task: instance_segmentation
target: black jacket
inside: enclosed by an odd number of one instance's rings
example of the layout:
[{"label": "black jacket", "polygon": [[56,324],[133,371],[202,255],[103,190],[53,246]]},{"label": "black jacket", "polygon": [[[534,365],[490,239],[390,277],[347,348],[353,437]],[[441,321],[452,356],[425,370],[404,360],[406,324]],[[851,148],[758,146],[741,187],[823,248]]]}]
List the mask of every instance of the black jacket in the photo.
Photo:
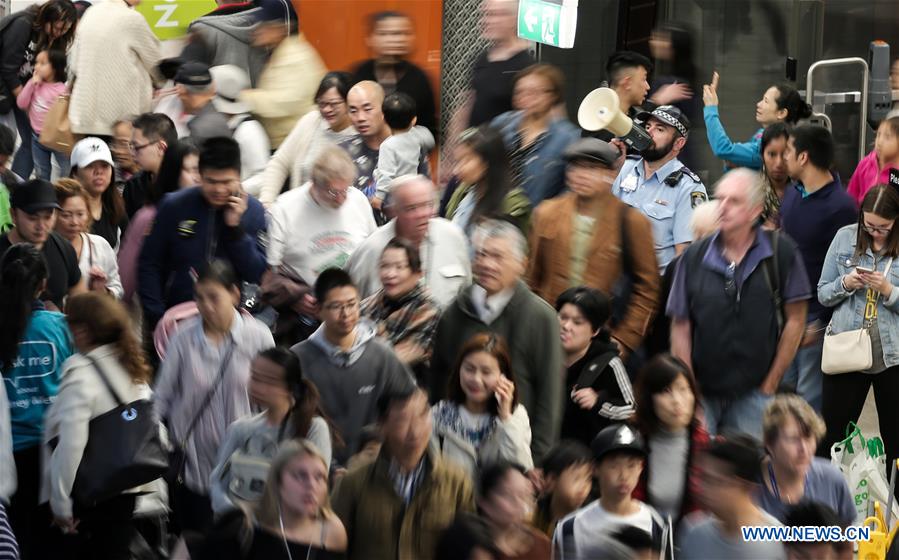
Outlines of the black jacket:
[{"label": "black jacket", "polygon": [[[0,22],[0,108],[8,102],[14,105],[12,91],[23,83],[19,76],[19,71],[22,66],[32,35],[33,27],[37,11],[30,9],[26,9],[9,15]],[[11,107],[0,112],[7,112]]]},{"label": "black jacket", "polygon": [[[635,399],[629,378],[623,364],[618,356],[617,345],[601,335],[592,342],[585,356],[567,368],[564,398],[565,400],[561,434],[561,438],[578,440],[588,446],[599,431],[614,422],[625,422],[635,411]],[[575,390],[590,387],[598,393],[597,404],[591,409],[583,409],[573,401],[572,395]],[[587,383],[587,378],[596,377],[585,387],[578,382]]]}]

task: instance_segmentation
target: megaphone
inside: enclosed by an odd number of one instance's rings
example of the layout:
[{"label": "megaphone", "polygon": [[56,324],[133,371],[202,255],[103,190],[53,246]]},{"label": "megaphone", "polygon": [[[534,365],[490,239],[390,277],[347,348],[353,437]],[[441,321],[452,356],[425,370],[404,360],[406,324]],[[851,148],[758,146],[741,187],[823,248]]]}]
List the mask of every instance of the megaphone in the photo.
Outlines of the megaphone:
[{"label": "megaphone", "polygon": [[611,132],[633,150],[640,152],[652,146],[653,140],[642,126],[638,126],[625,114],[620,109],[618,94],[610,88],[597,88],[588,94],[581,103],[578,112],[578,123],[584,130],[593,131],[604,129]]}]

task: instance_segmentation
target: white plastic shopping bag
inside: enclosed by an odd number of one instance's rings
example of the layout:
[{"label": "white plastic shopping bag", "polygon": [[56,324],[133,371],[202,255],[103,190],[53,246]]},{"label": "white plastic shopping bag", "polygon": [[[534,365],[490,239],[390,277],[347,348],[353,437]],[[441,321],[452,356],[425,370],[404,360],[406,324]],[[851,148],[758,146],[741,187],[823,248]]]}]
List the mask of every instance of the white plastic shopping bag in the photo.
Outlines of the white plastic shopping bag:
[{"label": "white plastic shopping bag", "polygon": [[[856,516],[855,525],[861,525],[868,516],[873,514],[875,501],[880,502],[881,508],[885,510],[889,501],[890,488],[886,474],[886,458],[882,441],[878,437],[866,439],[858,426],[851,422],[847,428],[847,438],[834,444],[831,449],[831,461],[842,473],[846,479],[856,508]],[[894,500],[892,519],[899,520],[899,505]]]}]

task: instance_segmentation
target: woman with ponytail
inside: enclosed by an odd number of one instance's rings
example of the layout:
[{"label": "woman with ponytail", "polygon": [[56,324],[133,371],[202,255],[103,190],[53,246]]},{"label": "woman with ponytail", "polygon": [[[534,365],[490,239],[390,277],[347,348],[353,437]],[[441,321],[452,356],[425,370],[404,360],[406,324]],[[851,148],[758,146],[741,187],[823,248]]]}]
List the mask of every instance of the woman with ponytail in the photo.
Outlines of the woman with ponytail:
[{"label": "woman with ponytail", "polygon": [[276,347],[261,351],[252,362],[250,369],[249,393],[253,404],[264,410],[259,414],[237,420],[229,427],[220,449],[218,463],[211,475],[211,496],[213,511],[217,517],[234,508],[255,504],[261,498],[268,469],[282,442],[291,439],[306,439],[316,446],[328,465],[331,460],[331,432],[319,405],[319,394],[315,386],[303,376],[299,359],[287,349]]},{"label": "woman with ponytail", "polygon": [[[150,398],[151,392],[148,384],[151,374],[127,311],[122,304],[104,292],[89,292],[70,297],[67,306],[67,318],[78,352],[65,362],[62,383],[56,400],[48,411],[44,436],[43,481],[41,488],[41,503],[48,502],[55,527],[69,538],[61,542],[67,551],[73,539],[94,558],[114,559],[131,559],[130,546],[140,537],[133,517],[138,496],[154,490],[151,485],[134,488],[92,505],[73,503],[72,489],[89,437],[90,421],[113,410],[120,404]],[[65,552],[43,550],[37,557],[48,558],[65,556]],[[44,541],[50,549],[57,545],[55,537]]]},{"label": "woman with ponytail", "polygon": [[63,314],[46,310],[38,297],[47,287],[48,267],[42,253],[31,244],[17,244],[10,247],[0,260],[0,368],[8,398],[13,456],[19,479],[6,473],[0,474],[0,503],[11,499],[9,516],[24,556],[30,551],[35,524],[33,519],[39,491],[40,449],[46,411],[58,391],[61,378],[62,364],[73,352],[71,336]]}]

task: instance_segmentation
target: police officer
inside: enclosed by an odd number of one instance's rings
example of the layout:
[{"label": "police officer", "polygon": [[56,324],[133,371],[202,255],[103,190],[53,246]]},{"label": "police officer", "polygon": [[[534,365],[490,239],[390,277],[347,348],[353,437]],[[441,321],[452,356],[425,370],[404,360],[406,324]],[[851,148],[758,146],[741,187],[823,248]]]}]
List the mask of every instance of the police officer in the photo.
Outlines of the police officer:
[{"label": "police officer", "polygon": [[642,157],[627,158],[612,188],[612,193],[626,203],[636,208],[648,218],[652,225],[657,259],[662,272],[674,257],[682,252],[693,238],[689,225],[693,208],[708,200],[706,189],[697,175],[684,166],[677,158],[687,142],[690,122],[676,106],[663,105],[650,112],[644,112],[637,116],[637,120],[642,121],[653,140],[653,144],[642,152]]}]

